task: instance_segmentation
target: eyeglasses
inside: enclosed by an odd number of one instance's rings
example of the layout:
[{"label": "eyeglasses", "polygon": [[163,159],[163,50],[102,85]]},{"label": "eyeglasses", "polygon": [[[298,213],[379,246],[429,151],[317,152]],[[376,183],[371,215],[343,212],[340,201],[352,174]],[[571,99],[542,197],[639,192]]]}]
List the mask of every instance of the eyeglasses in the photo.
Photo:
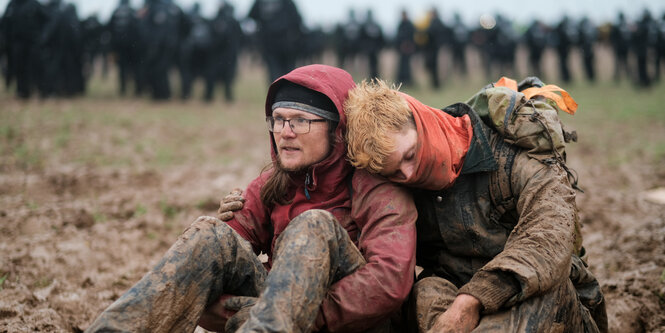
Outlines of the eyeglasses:
[{"label": "eyeglasses", "polygon": [[299,118],[287,119],[279,117],[274,118],[269,116],[266,119],[269,131],[275,133],[280,133],[283,129],[286,123],[288,122],[291,129],[294,133],[299,134],[304,134],[309,133],[312,122],[326,122],[326,119],[309,119]]}]

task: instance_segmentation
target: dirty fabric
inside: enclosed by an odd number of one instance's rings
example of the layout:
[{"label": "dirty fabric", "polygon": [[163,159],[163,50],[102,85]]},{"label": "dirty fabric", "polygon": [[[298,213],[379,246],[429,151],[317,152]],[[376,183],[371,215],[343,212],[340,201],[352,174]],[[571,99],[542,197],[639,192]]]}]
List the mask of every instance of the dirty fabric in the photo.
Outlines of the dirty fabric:
[{"label": "dirty fabric", "polygon": [[322,210],[311,210],[300,215],[293,220],[278,239],[273,267],[268,275],[247,242],[224,223],[211,217],[202,217],[190,226],[156,266],[134,286],[103,312],[89,328],[88,332],[107,331],[123,331],[127,332],[146,331],[164,332],[173,331],[193,331],[204,308],[212,300],[217,300],[221,294],[260,296],[256,304],[252,307],[248,321],[237,332],[308,332],[313,330],[322,300],[331,284],[350,274],[365,264],[365,260],[346,232],[330,213]]},{"label": "dirty fabric", "polygon": [[[250,242],[255,253],[262,252],[268,254],[269,266],[273,264],[276,242],[294,218],[308,210],[321,209],[332,214],[364,256],[367,264],[332,285],[322,302],[320,321],[328,331],[352,332],[366,330],[382,323],[396,311],[407,297],[412,285],[414,277],[416,236],[415,231],[416,210],[411,196],[406,190],[384,179],[361,170],[354,171],[346,159],[346,146],[343,139],[346,126],[346,119],[343,106],[349,90],[355,86],[352,77],[343,70],[323,65],[311,65],[298,68],[274,82],[269,89],[266,100],[266,116],[271,115],[276,92],[285,80],[300,85],[328,96],[335,105],[341,119],[335,129],[332,150],[327,157],[304,170],[290,173],[290,186],[283,193],[290,203],[264,203],[260,194],[274,169],[267,170],[249,184],[243,195],[245,204],[228,223],[235,231]],[[278,154],[272,134],[270,138],[272,159],[276,163]]]},{"label": "dirty fabric", "polygon": [[[470,117],[474,127],[474,136],[467,158],[470,164],[465,163],[460,176],[452,187],[442,191],[414,190],[414,197],[419,213],[417,224],[418,236],[417,262],[424,269],[422,277],[436,276],[447,280],[460,293],[469,294],[479,299],[483,307],[483,315],[492,315],[541,295],[550,294],[570,283],[572,253],[576,253],[577,209],[575,205],[575,194],[562,167],[555,163],[547,164],[529,157],[525,150],[511,151],[517,149],[504,143],[500,136],[479,121],[477,115]],[[497,214],[500,196],[492,192],[490,182],[501,172],[509,172],[502,187],[510,190],[515,204],[504,213]],[[600,287],[589,291],[602,299]],[[487,156],[493,156],[496,163],[488,163]]]},{"label": "dirty fabric", "polygon": [[[417,215],[412,198],[408,191],[379,176],[373,175],[363,170],[358,170],[353,173],[351,183],[347,182],[348,207],[340,207],[326,208],[346,231],[350,238],[368,263],[331,286],[321,304],[321,318],[327,330],[333,332],[354,332],[367,330],[383,322],[399,309],[409,293],[414,279],[416,231],[415,222]],[[234,213],[235,218],[229,221],[229,225],[252,244],[253,249],[258,252],[261,248],[266,250],[272,263],[275,250],[270,250],[284,231],[275,221],[291,215],[303,208],[306,204],[276,205],[270,209],[260,205],[260,178],[252,182],[243,195],[247,203],[242,210]],[[286,226],[291,225],[293,218]]]},{"label": "dirty fabric", "polygon": [[[567,280],[542,295],[534,296],[515,306],[489,314],[482,315],[475,332],[598,332],[586,307],[581,305],[571,281]],[[427,332],[433,325],[437,317],[446,310],[453,302],[459,291],[455,285],[445,279],[437,277],[429,277],[419,281],[414,285],[413,296],[411,303],[412,308],[415,309],[419,332]]]},{"label": "dirty fabric", "polygon": [[330,213],[322,210],[310,210],[296,217],[280,236],[276,243],[275,255],[272,268],[266,280],[266,285],[256,305],[251,308],[249,320],[237,332],[312,332],[322,302],[330,286],[365,264],[365,260],[346,232]]},{"label": "dirty fabric", "polygon": [[252,250],[248,242],[242,238],[226,224],[213,217],[200,217],[184,232],[153,269],[105,310],[85,332],[190,332],[194,330],[205,307],[223,294],[258,296],[263,287],[267,272]]}]

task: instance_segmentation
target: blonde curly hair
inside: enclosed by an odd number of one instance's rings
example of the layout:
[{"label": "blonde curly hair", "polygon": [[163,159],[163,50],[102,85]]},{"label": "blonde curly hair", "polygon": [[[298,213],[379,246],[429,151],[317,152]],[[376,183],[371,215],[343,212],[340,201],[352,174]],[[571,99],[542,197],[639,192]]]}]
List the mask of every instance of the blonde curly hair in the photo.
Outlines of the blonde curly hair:
[{"label": "blonde curly hair", "polygon": [[350,91],[344,107],[347,119],[347,128],[346,137],[348,148],[347,156],[352,165],[360,169],[366,169],[372,173],[380,173],[383,169],[387,156],[397,148],[392,134],[402,131],[407,125],[414,124],[412,112],[407,102],[398,92],[399,87],[391,86],[378,78],[369,82],[363,81]]}]

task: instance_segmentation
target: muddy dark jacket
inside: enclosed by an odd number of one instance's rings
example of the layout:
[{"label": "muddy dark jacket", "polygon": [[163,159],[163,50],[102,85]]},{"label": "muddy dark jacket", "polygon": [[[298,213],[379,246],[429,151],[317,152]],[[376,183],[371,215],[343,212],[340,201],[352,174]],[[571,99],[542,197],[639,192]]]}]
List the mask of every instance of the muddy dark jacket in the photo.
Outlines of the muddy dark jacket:
[{"label": "muddy dark jacket", "polygon": [[[510,306],[531,296],[545,292],[569,276],[574,245],[577,214],[574,191],[569,183],[566,172],[556,164],[547,165],[528,157],[526,152],[504,143],[501,137],[483,123],[474,111],[464,104],[457,104],[444,110],[455,116],[469,114],[473,124],[474,136],[460,175],[452,187],[441,191],[414,190],[414,197],[419,213],[417,224],[418,234],[417,264],[425,269],[422,276],[435,275],[448,279],[460,289],[460,293],[471,294],[480,300],[486,313],[492,313],[504,306]],[[499,214],[497,199],[509,197],[491,193],[491,181],[509,182],[501,187],[510,190],[515,206],[504,214]],[[509,176],[501,178],[501,171]]]},{"label": "muddy dark jacket", "polygon": [[[244,195],[246,201],[243,209],[234,213],[235,218],[228,222],[230,226],[251,243],[255,252],[265,252],[271,258],[275,241],[291,220],[308,209],[323,209],[331,212],[346,230],[367,261],[366,265],[332,285],[321,307],[321,313],[326,323],[327,330],[349,332],[365,330],[381,322],[397,310],[408,295],[414,279],[416,235],[415,230],[416,211],[411,195],[405,190],[381,178],[362,171],[351,172],[352,168],[345,158],[347,146],[339,139],[328,157],[309,168],[305,174],[293,175],[293,203],[286,205],[264,206],[260,199],[260,190],[271,171],[266,172],[250,183]],[[334,102],[338,110],[343,110],[343,103],[354,84],[349,74],[337,68],[319,65],[312,65],[299,68],[274,82],[269,91],[266,106],[266,115],[270,114],[276,86],[283,80],[288,80],[325,94]],[[340,111],[340,122],[335,132],[337,137],[343,139],[346,126],[346,116]],[[272,135],[270,135],[273,161],[277,158]]]}]

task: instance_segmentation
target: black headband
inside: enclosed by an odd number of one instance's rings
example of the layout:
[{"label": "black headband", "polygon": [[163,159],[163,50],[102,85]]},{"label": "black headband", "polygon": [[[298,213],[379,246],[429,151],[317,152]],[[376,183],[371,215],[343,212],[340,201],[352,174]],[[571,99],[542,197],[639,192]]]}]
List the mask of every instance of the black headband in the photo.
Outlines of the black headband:
[{"label": "black headband", "polygon": [[272,110],[281,107],[295,109],[314,114],[331,121],[339,122],[339,114],[335,105],[327,96],[319,92],[307,88],[289,81],[286,81],[278,87],[272,106]]}]

